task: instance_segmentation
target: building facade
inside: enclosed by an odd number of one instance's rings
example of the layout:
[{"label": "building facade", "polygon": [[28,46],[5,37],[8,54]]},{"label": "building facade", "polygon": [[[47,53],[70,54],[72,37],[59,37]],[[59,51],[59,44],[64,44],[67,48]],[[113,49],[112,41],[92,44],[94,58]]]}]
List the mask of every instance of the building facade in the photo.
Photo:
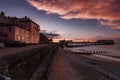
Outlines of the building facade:
[{"label": "building facade", "polygon": [[1,12],[0,17],[0,40],[5,41],[19,41],[31,44],[38,44],[40,40],[39,41],[40,34],[39,36],[40,29],[39,25],[34,22],[30,19],[26,17],[22,18],[10,17],[5,16],[3,12]]}]

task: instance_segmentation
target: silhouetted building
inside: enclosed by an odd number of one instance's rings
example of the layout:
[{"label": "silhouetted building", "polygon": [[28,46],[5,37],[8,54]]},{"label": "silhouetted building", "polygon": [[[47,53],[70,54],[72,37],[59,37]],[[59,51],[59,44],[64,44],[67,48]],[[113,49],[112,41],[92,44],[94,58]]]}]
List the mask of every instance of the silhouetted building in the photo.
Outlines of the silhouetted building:
[{"label": "silhouetted building", "polygon": [[63,47],[67,46],[74,41],[70,40],[61,40],[58,42],[62,45],[60,46]]},{"label": "silhouetted building", "polygon": [[0,17],[0,40],[5,41],[19,41],[32,44],[36,44],[39,43],[39,36],[40,38],[39,34],[40,28],[38,24],[37,24],[29,18],[26,16],[24,18],[10,17],[5,16],[4,12],[1,12]]},{"label": "silhouetted building", "polygon": [[115,44],[114,40],[97,40],[96,42],[97,44],[101,44],[105,45],[108,44]]},{"label": "silhouetted building", "polygon": [[39,40],[40,44],[51,44],[52,43],[52,39],[48,39],[44,34],[40,33],[40,42]]}]

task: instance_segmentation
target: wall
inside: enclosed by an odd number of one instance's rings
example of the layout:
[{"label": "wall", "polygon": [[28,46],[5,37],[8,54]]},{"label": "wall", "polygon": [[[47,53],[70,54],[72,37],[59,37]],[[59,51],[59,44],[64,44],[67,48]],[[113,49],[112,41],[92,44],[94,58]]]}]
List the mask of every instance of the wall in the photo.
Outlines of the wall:
[{"label": "wall", "polygon": [[18,41],[29,43],[30,43],[30,31],[19,27],[17,25],[15,28],[15,40]]},{"label": "wall", "polygon": [[20,24],[24,25],[28,28],[30,29],[30,43],[35,44],[39,43],[39,39],[40,35],[39,37],[40,29],[39,25],[34,22],[30,20],[25,20],[27,21],[22,21]]},{"label": "wall", "polygon": [[[14,27],[16,26],[0,26],[1,28],[1,33],[5,34],[7,36],[4,37],[0,36],[2,38],[4,39],[2,40],[14,40],[14,35],[15,37],[14,33],[15,35]],[[9,28],[11,28],[11,32],[10,33]]]},{"label": "wall", "polygon": [[31,33],[31,43],[39,43],[39,36],[40,38],[39,31],[39,25],[35,24],[37,23],[31,22],[30,21],[31,27],[30,25]]},{"label": "wall", "polygon": [[[42,80],[46,80],[45,79],[47,75],[48,74],[46,74],[51,61],[51,60],[55,54],[57,50],[57,46],[55,45],[49,45],[45,46],[39,47],[32,49],[20,52],[17,53],[12,55],[2,56],[0,58],[0,74],[2,74],[8,76],[12,78],[12,80],[40,80],[38,79]],[[39,73],[36,72],[40,71],[39,72]]]}]

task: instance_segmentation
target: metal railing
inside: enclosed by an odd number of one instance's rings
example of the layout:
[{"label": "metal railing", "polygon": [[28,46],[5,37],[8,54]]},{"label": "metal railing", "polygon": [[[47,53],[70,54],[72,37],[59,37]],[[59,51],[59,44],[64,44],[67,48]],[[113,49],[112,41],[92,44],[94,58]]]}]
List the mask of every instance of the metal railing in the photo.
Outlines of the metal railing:
[{"label": "metal railing", "polygon": [[0,80],[12,80],[12,79],[6,76],[0,74]]}]

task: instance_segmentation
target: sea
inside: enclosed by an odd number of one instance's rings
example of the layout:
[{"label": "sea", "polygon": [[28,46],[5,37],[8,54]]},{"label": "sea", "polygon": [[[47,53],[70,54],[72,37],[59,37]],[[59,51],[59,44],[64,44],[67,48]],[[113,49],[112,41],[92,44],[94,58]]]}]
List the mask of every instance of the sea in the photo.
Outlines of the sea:
[{"label": "sea", "polygon": [[103,51],[108,52],[103,54],[113,56],[120,57],[120,42],[115,43],[117,44],[109,45],[95,45],[89,46],[77,47],[69,48],[67,49],[75,52],[86,51]]}]

